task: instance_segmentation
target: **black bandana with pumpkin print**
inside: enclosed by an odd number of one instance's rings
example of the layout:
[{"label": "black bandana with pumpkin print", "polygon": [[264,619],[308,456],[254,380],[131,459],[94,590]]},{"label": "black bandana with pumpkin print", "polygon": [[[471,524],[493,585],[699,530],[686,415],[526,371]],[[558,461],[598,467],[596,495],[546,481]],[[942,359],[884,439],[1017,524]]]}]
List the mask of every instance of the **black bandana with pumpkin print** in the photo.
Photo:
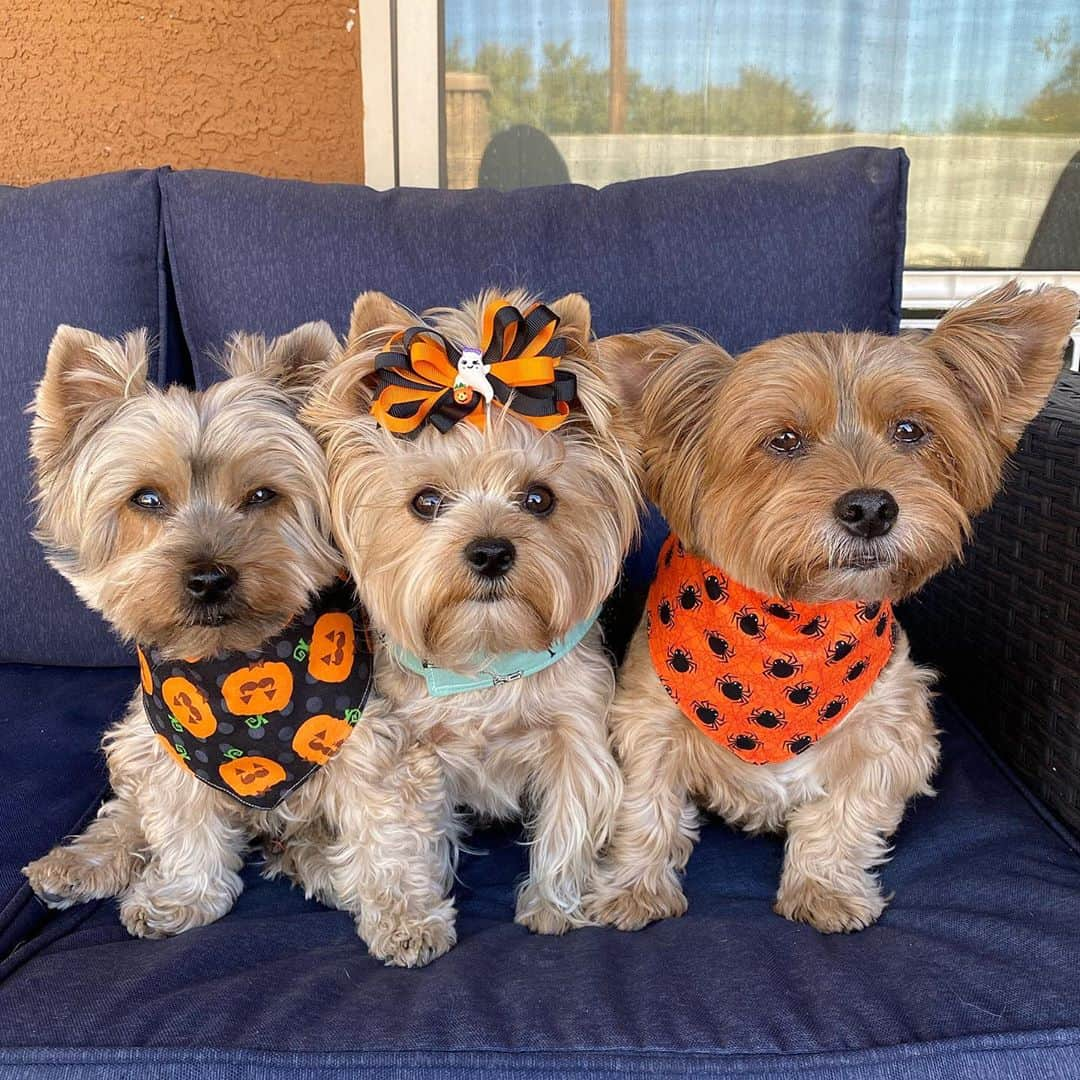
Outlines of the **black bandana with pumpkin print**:
[{"label": "black bandana with pumpkin print", "polygon": [[324,591],[309,609],[259,650],[200,660],[164,660],[156,648],[139,648],[138,654],[145,713],[168,754],[198,779],[254,809],[273,809],[338,751],[360,719],[372,681],[372,660],[364,615],[349,583],[339,583]]}]

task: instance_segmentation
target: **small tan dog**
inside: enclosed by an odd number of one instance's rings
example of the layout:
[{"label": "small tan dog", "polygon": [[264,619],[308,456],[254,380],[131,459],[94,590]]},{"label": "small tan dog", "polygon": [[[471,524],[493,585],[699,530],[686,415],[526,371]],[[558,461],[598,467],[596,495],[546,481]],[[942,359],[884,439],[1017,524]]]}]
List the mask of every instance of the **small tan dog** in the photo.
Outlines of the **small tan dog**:
[{"label": "small tan dog", "polygon": [[[594,618],[616,581],[637,526],[640,505],[637,438],[620,405],[611,370],[600,362],[591,334],[588,303],[572,294],[545,308],[522,291],[486,294],[460,308],[429,311],[422,320],[382,294],[366,293],[355,302],[345,354],[321,380],[303,414],[328,452],[334,530],[381,640],[376,649],[376,684],[395,720],[437,755],[444,779],[440,824],[445,841],[427,868],[432,886],[446,883],[454,857],[455,807],[464,805],[486,820],[527,819],[531,873],[518,895],[517,921],[537,933],[561,933],[586,922],[580,904],[620,795],[620,775],[608,747],[606,720],[615,680]],[[325,873],[317,858],[289,870],[318,895]],[[418,925],[449,916],[416,909]]]},{"label": "small tan dog", "polygon": [[[113,794],[83,834],[24,868],[35,892],[58,909],[91,899],[119,896],[122,923],[137,937],[172,935],[217,919],[230,909],[242,887],[239,874],[245,849],[257,837],[320,852],[343,867],[332,882],[334,902],[353,911],[373,954],[395,963],[423,962],[424,944],[403,940],[396,905],[406,906],[408,886],[392,878],[403,848],[424,842],[425,826],[398,789],[423,791],[424,765],[380,725],[377,704],[363,711],[371,667],[364,627],[353,621],[351,591],[333,612],[312,599],[339,592],[340,557],[332,545],[325,459],[315,439],[295,418],[305,379],[339,347],[328,325],[308,324],[273,342],[239,334],[229,344],[224,362],[230,377],[201,393],[148,385],[145,332],[112,342],[83,329],[59,328],[35,400],[31,441],[38,488],[38,534],[53,564],[125,640],[140,644],[141,686],[125,716],[104,738]],[[224,678],[203,659],[220,657],[242,665]],[[388,872],[379,872],[381,851],[395,852]],[[260,652],[272,640],[277,651],[265,661]],[[335,826],[330,848],[325,821]],[[378,807],[394,807],[381,821]]]},{"label": "small tan dog", "polygon": [[748,831],[786,831],[785,861],[774,910],[825,932],[855,931],[876,921],[886,903],[875,874],[910,797],[928,793],[940,751],[930,708],[932,673],[915,665],[888,603],[910,594],[960,554],[972,515],[989,505],[1024,427],[1042,407],[1062,367],[1063,350],[1077,315],[1077,296],[1061,287],[1022,293],[1014,282],[955,309],[925,338],[863,334],[792,334],[733,358],[713,343],[684,341],[656,331],[636,338],[639,359],[655,368],[642,391],[646,488],[674,530],[623,670],[611,718],[615,751],[624,771],[625,791],[600,884],[586,908],[596,918],[628,931],[687,909],[679,879],[697,836],[699,806]]}]

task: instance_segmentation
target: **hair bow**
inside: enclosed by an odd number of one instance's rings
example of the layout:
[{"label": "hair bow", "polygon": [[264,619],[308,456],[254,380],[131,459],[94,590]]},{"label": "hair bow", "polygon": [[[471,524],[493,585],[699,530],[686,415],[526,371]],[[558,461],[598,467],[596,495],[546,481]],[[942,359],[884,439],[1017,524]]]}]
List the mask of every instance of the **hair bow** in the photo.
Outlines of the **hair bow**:
[{"label": "hair bow", "polygon": [[537,303],[524,314],[501,298],[492,301],[484,311],[480,349],[460,348],[429,327],[416,326],[397,333],[375,360],[378,378],[371,410],[379,424],[396,435],[411,435],[429,422],[444,434],[463,419],[483,430],[490,404],[496,404],[543,430],[555,429],[565,420],[576,391],[575,375],[556,369],[567,345],[565,339],[554,335],[560,319],[550,308]]}]

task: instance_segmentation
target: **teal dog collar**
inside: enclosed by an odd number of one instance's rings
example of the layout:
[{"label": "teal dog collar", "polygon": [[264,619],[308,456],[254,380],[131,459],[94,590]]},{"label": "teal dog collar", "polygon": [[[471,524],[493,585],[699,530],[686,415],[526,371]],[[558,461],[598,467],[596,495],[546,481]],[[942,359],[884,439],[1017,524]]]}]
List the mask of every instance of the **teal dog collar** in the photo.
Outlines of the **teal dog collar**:
[{"label": "teal dog collar", "polygon": [[600,612],[600,607],[592,615],[572,628],[564,638],[547,649],[535,652],[521,651],[496,657],[475,675],[463,674],[432,666],[414,654],[391,643],[383,636],[384,641],[399,664],[425,679],[430,695],[437,697],[444,697],[466,692],[493,688],[534,675],[564,658],[585,636],[596,622]]}]

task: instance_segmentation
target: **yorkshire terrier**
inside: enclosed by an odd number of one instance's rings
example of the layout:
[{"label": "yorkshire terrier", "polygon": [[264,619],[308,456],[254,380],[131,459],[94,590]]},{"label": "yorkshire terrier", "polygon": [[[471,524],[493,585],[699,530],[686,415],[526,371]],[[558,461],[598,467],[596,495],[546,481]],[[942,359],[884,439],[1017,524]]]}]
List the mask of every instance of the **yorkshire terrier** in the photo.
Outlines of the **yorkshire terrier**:
[{"label": "yorkshire terrier", "polygon": [[[587,300],[573,293],[546,307],[524,292],[486,293],[459,309],[434,309],[419,318],[381,293],[364,293],[354,305],[346,348],[317,386],[302,415],[321,439],[329,460],[333,528],[377,633],[376,686],[394,720],[436,755],[444,777],[438,831],[444,842],[413,867],[437,886],[448,881],[454,857],[458,806],[490,821],[525,817],[531,872],[517,895],[516,921],[534,932],[556,934],[586,923],[581,904],[620,795],[620,774],[608,746],[606,718],[615,682],[595,616],[614,586],[637,527],[640,505],[638,439],[620,402],[615,372],[598,357]],[[321,877],[314,863],[298,875]],[[435,917],[418,908],[418,921]]]},{"label": "yorkshire terrier", "polygon": [[876,874],[910,798],[929,794],[940,750],[930,705],[933,672],[915,664],[890,608],[959,556],[973,515],[989,505],[1023,430],[1044,404],[1062,367],[1064,346],[1077,317],[1077,295],[1060,287],[1023,292],[1012,282],[954,309],[926,336],[885,337],[867,333],[795,334],[770,341],[734,358],[714,343],[652,332],[611,344],[625,352],[634,347],[648,375],[641,392],[646,489],[673,529],[661,554],[646,611],[630,647],[611,714],[613,746],[624,773],[625,790],[606,859],[585,909],[599,920],[629,931],[687,909],[680,878],[698,834],[699,807],[749,832],[783,831],[787,847],[774,911],[824,932],[854,931],[874,923],[886,905]]},{"label": "yorkshire terrier", "polygon": [[[256,838],[301,850],[327,843],[326,822],[334,824],[334,854],[348,864],[332,898],[353,911],[374,955],[399,964],[426,960],[428,943],[405,943],[384,878],[359,880],[384,843],[393,850],[424,828],[395,797],[398,768],[417,786],[424,767],[378,725],[378,708],[364,709],[372,668],[367,632],[331,540],[326,461],[317,442],[295,416],[309,379],[340,346],[328,325],[313,322],[269,343],[259,336],[236,335],[229,343],[223,363],[230,377],[200,393],[176,386],[162,391],[147,382],[147,337],[140,331],[113,342],[88,331],[63,326],[55,334],[33,408],[31,450],[36,469],[38,531],[52,563],[122,638],[137,645],[141,685],[125,715],[103,738],[113,793],[85,832],[24,868],[34,891],[52,908],[118,895],[121,922],[135,936],[160,938],[208,923],[228,912],[243,887],[239,873],[246,847]],[[368,804],[395,803],[394,825],[358,819],[352,807],[356,788]]]}]

